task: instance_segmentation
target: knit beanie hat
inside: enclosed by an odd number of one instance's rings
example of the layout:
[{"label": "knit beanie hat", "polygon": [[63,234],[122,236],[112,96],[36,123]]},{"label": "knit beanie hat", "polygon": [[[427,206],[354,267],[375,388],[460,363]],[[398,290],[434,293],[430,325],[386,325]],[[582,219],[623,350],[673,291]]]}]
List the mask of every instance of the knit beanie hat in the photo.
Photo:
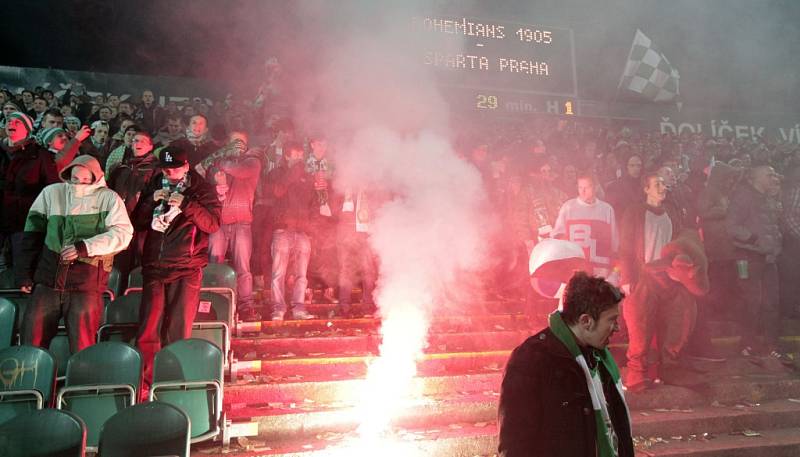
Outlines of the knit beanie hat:
[{"label": "knit beanie hat", "polygon": [[43,129],[38,133],[36,138],[40,145],[45,147],[49,147],[50,143],[57,135],[62,133],[66,133],[64,129],[60,127],[52,127]]},{"label": "knit beanie hat", "polygon": [[32,119],[28,115],[18,111],[16,111],[9,114],[7,121],[13,119],[19,119],[25,126],[27,130],[27,136],[30,137],[33,132],[33,126],[34,124]]},{"label": "knit beanie hat", "polygon": [[65,121],[65,125],[74,124],[80,126],[81,121],[78,117],[74,116],[68,116],[63,120]]}]

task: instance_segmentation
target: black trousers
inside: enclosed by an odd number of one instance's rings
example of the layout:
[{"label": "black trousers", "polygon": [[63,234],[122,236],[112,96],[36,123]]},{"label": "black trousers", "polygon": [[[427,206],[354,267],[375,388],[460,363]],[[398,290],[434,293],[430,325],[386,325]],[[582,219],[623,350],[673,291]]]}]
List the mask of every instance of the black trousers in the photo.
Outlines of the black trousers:
[{"label": "black trousers", "polygon": [[798,281],[797,272],[800,271],[800,240],[790,235],[786,235],[783,239],[783,246],[778,265],[779,273],[780,311],[783,316],[789,316],[800,311],[800,281]]},{"label": "black trousers", "polygon": [[26,309],[22,324],[22,343],[47,349],[58,330],[59,322],[63,315],[67,329],[70,349],[72,354],[96,343],[96,334],[101,322],[103,310],[103,302],[100,290],[90,291],[59,291],[42,284],[36,284],[33,291],[32,301]]},{"label": "black trousers", "polygon": [[272,206],[259,205],[254,208],[253,215],[252,231],[253,247],[251,259],[251,273],[255,276],[265,276],[268,283],[272,270],[271,246],[274,229],[272,214]]},{"label": "black trousers", "polygon": [[142,302],[140,308],[140,323],[137,338],[137,345],[142,354],[145,367],[145,380],[152,382],[152,365],[154,356],[162,347],[179,340],[189,338],[192,331],[192,325],[198,309],[202,276],[202,269],[196,271],[168,282],[164,282],[161,278],[144,276],[143,283]]}]

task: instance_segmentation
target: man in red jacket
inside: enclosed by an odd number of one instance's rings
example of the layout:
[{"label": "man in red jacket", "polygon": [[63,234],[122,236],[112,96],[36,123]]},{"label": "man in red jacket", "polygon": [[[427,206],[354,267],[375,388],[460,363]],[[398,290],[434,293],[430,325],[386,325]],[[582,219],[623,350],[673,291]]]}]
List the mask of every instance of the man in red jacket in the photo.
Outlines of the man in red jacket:
[{"label": "man in red jacket", "polygon": [[237,278],[237,309],[240,319],[247,321],[261,320],[259,314],[255,309],[253,302],[253,283],[250,265],[253,245],[251,226],[253,219],[253,206],[255,192],[262,164],[255,151],[249,150],[247,134],[241,132],[231,132],[228,144],[200,164],[210,163],[210,167],[206,176],[215,186],[216,194],[222,205],[220,230],[210,236],[210,262],[215,263],[224,263],[227,252],[230,252],[232,262]]}]

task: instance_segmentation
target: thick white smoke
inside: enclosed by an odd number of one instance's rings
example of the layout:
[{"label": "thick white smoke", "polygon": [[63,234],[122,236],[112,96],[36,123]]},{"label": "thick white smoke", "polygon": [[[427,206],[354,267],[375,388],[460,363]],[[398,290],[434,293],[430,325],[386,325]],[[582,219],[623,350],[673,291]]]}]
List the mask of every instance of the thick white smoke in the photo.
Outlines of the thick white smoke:
[{"label": "thick white smoke", "polygon": [[[433,79],[422,64],[423,48],[414,42],[420,37],[411,27],[412,17],[421,10],[407,4],[403,10],[377,8],[355,11],[336,11],[337,17],[353,14],[352,27],[330,46],[326,46],[317,61],[324,63],[309,71],[311,80],[303,79],[304,90],[298,96],[297,116],[301,123],[328,135],[334,151],[333,158],[336,169],[334,187],[340,191],[365,189],[373,197],[379,195],[383,203],[378,209],[370,208],[370,243],[378,257],[380,274],[374,297],[382,320],[380,356],[370,367],[358,411],[363,442],[379,442],[391,421],[407,403],[416,371],[416,360],[424,349],[431,319],[445,291],[454,286],[459,273],[478,269],[484,261],[484,249],[489,243],[485,193],[478,170],[457,155],[450,143],[449,112]],[[314,2],[308,12],[316,26],[329,10]]]},{"label": "thick white smoke", "polygon": [[370,368],[361,417],[365,418],[361,432],[379,433],[402,408],[410,393],[410,383],[416,372],[415,363],[424,348],[431,316],[435,313],[434,305],[448,287],[453,287],[457,272],[476,269],[481,265],[486,241],[482,212],[485,196],[478,172],[470,165],[458,158],[446,139],[434,133],[424,132],[402,135],[383,127],[366,127],[358,132],[351,146],[350,153],[355,158],[348,172],[368,177],[383,191],[391,194],[390,200],[378,210],[373,223],[370,241],[380,260],[380,276],[375,296],[382,320],[382,341],[380,357]]}]

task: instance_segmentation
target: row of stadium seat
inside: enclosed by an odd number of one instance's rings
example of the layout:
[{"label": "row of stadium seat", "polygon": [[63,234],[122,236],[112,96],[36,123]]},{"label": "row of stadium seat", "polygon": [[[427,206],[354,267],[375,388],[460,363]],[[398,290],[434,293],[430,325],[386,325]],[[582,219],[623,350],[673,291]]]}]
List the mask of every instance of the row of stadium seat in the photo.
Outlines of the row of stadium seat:
[{"label": "row of stadium seat", "polygon": [[[103,457],[137,457],[155,455],[167,455],[181,457],[189,457],[191,420],[184,411],[169,403],[154,401],[125,408],[112,416],[105,422],[100,435],[97,455]],[[87,426],[79,416],[68,411],[52,409],[27,411],[15,419],[0,426],[0,455],[7,457],[54,456],[63,457],[84,457],[86,450]]]},{"label": "row of stadium seat", "polygon": [[[232,361],[231,344],[231,331],[235,329],[236,292],[236,273],[226,264],[210,264],[205,268],[197,317],[193,327],[193,337],[206,339],[218,345],[224,353],[224,366],[227,374]],[[103,323],[97,337],[97,341],[124,341],[134,345],[136,333],[138,328],[142,278],[140,269],[134,270],[129,276],[129,288],[119,293],[119,273],[115,268],[110,277]],[[9,270],[0,272],[0,349],[13,345],[27,305],[32,297],[28,294],[23,294],[17,289],[5,287],[11,280]],[[63,378],[69,351],[66,329],[63,322],[49,348],[58,361],[59,379]]]},{"label": "row of stadium seat", "polygon": [[[125,343],[109,341],[96,344],[69,357],[64,385],[55,396],[56,361],[48,351],[30,346],[13,346],[0,351],[0,445],[4,442],[3,430],[6,425],[14,422],[25,413],[54,405],[56,409],[68,411],[79,417],[85,425],[87,448],[96,451],[105,424],[110,418],[124,409],[135,405],[139,396],[142,380],[142,357],[137,349]],[[153,382],[149,394],[149,400],[164,402],[177,406],[191,419],[191,442],[197,442],[218,437],[226,426],[222,408],[223,386],[223,356],[219,346],[202,339],[191,338],[170,344],[156,354],[153,370]]]}]

